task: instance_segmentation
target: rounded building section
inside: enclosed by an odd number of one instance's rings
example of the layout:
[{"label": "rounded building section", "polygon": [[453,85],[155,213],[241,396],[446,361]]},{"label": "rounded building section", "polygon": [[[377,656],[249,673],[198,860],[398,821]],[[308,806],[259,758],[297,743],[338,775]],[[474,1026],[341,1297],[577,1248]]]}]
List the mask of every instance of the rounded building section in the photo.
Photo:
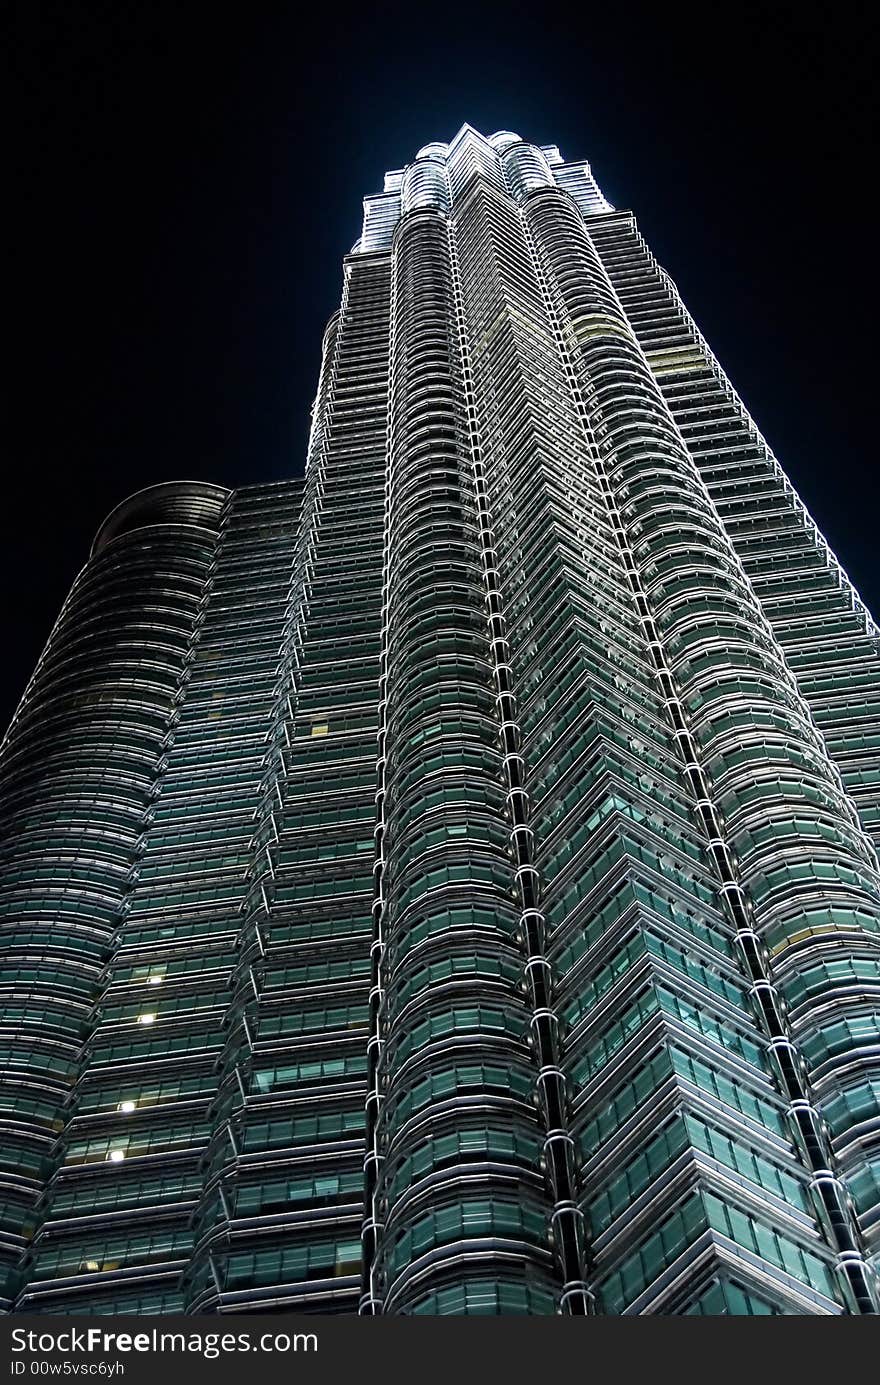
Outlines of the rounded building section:
[{"label": "rounded building section", "polygon": [[536,146],[521,142],[507,147],[501,151],[501,162],[510,191],[516,200],[523,201],[532,193],[544,187],[555,187],[555,181],[546,158],[542,151]]},{"label": "rounded building section", "polygon": [[407,168],[403,179],[401,195],[401,214],[424,208],[429,208],[448,213],[450,205],[449,191],[444,161],[438,155],[433,154],[425,158],[421,157]]},{"label": "rounded building section", "polygon": [[144,491],[116,509],[100,531],[89,561],[75,581],[0,752],[0,922],[4,935],[4,984],[0,992],[0,1035],[6,1034],[0,1083],[0,1133],[6,1154],[5,1282],[0,1294],[8,1306],[14,1300],[31,1241],[51,1200],[51,1179],[77,1137],[76,1085],[108,964],[125,910],[151,804],[157,794],[166,740],[173,721],[211,565],[224,490],[185,484]]},{"label": "rounded building section", "polygon": [[202,529],[211,534],[217,535],[226,502],[231,492],[225,488],[208,483],[191,481],[174,481],[150,486],[125,499],[107,517],[97,532],[91,551],[92,558],[114,540],[124,534],[141,529],[172,524]]},{"label": "rounded building section", "polygon": [[479,552],[479,532],[453,325],[454,290],[445,223],[424,212],[401,223],[396,240],[396,346],[392,380],[383,730],[380,737],[383,928],[382,1005],[375,1199],[378,1242],[369,1281],[387,1314],[553,1313],[558,1290],[548,1238],[549,1209],[541,1166],[541,1134],[533,1097],[535,1077],[517,931],[497,717]]},{"label": "rounded building section", "polygon": [[448,157],[449,149],[448,144],[441,142],[432,142],[422,147],[416,155],[417,159],[423,159],[431,157],[435,157],[444,160]]},{"label": "rounded building section", "polygon": [[521,143],[521,136],[510,131],[499,131],[490,136],[488,141],[499,154],[503,154],[511,145]]}]

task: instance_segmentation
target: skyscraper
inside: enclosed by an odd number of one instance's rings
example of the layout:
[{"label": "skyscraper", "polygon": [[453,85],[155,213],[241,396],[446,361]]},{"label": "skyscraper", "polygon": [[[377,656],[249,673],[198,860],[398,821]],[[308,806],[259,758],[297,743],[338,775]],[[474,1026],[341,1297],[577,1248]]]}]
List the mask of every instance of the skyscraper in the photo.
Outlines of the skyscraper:
[{"label": "skyscraper", "polygon": [[0,757],[5,1295],[10,1308],[40,1313],[308,1311],[404,1314],[852,1314],[878,1312],[880,789],[880,647],[876,628],[627,212],[609,206],[586,165],[502,131],[487,139],[466,125],[450,144],[430,144],[365,203],[363,234],[345,260],[342,305],[327,327],[305,479],[233,491],[184,481],[136,494],[102,525],[15,716]]}]

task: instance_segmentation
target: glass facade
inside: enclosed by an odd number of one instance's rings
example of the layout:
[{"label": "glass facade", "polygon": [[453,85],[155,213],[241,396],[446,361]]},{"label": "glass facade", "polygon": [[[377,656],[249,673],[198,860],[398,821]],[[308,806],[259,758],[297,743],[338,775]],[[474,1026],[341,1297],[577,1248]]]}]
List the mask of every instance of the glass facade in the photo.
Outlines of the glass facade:
[{"label": "glass facade", "polygon": [[0,752],[0,875],[4,1304],[28,1313],[216,1313],[826,1315],[876,1313],[880,1199],[879,633],[627,212],[609,206],[586,165],[502,131],[487,139],[466,125],[450,144],[430,144],[365,202],[363,234],[345,260],[342,305],[328,326],[304,480],[227,490],[190,482],[155,487],[128,500],[105,521],[43,653]]}]

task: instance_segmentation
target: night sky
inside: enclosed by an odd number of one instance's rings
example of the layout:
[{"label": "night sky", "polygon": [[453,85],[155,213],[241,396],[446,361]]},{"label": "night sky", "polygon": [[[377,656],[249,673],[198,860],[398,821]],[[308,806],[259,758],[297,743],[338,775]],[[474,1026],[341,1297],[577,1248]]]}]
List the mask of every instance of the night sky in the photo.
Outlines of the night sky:
[{"label": "night sky", "polygon": [[7,221],[12,223],[12,397],[1,552],[4,632],[1,725],[5,727],[96,528],[117,501],[147,484],[184,476],[237,486],[301,472],[324,323],[339,303],[342,258],[360,233],[361,199],[430,140],[449,140],[465,120],[488,134],[501,127],[590,162],[601,187],[616,207],[633,207],[647,241],[670,273],[754,417],[868,604],[880,612],[876,511],[865,501],[874,465],[873,265],[877,229],[867,210],[875,161],[870,132],[876,48],[867,6],[617,4],[586,1],[568,14],[553,4],[314,5],[307,29],[302,3],[167,4],[162,0],[26,2],[13,31],[13,165],[6,180]]}]

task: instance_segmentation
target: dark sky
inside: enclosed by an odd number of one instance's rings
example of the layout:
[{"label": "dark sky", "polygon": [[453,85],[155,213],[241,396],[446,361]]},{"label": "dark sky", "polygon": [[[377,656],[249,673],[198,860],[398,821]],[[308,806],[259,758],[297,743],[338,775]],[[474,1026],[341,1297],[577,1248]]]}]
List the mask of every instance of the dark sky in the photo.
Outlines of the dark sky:
[{"label": "dark sky", "polygon": [[0,723],[5,726],[100,520],[124,495],[161,479],[194,476],[235,486],[300,472],[325,320],[338,304],[342,257],[359,234],[362,197],[430,140],[448,140],[466,119],[488,134],[501,127],[589,160],[608,198],[630,208],[865,600],[880,610],[875,511],[865,501],[874,462],[873,265],[871,94],[878,51],[867,5],[703,4],[584,3],[568,12],[553,4],[379,5],[220,3],[26,0],[13,31],[13,166],[6,182],[14,236],[11,262],[13,372],[2,545],[5,640]]}]

